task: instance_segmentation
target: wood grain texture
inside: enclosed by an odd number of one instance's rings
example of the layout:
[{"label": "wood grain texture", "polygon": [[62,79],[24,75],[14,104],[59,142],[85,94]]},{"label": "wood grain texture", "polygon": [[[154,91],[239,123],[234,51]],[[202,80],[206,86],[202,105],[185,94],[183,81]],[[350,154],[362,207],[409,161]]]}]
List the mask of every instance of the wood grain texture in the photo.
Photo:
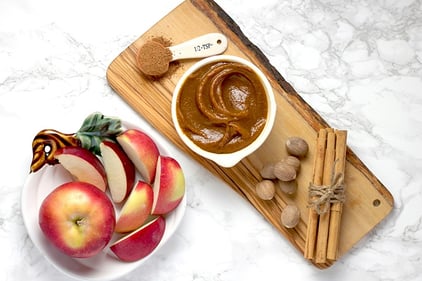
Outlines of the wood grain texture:
[{"label": "wood grain texture", "polygon": [[[312,171],[318,130],[329,126],[314,109],[310,107],[270,63],[261,51],[248,40],[234,21],[213,1],[201,0],[191,0],[182,3],[142,35],[119,55],[110,65],[106,73],[109,84],[124,100],[166,137],[207,169],[223,180],[240,195],[247,200],[296,248],[303,254],[304,251],[308,217],[307,202],[307,188],[312,179]],[[245,58],[257,65],[268,77],[276,95],[277,115],[274,128],[268,139],[261,148],[232,168],[223,168],[193,153],[180,140],[173,126],[170,108],[173,89],[179,78],[196,60],[184,60],[174,64],[172,71],[160,79],[152,80],[142,75],[135,65],[135,54],[142,44],[154,37],[163,37],[176,44],[208,32],[222,32],[229,38],[229,46],[225,53]],[[346,193],[347,198],[344,205],[339,246],[339,258],[343,255],[390,213],[393,207],[393,199],[390,193],[351,150],[347,147],[347,159],[345,175]],[[293,196],[289,196],[278,190],[273,200],[265,201],[258,198],[254,191],[255,185],[261,178],[258,171],[267,161],[276,161],[287,156],[284,145],[286,139],[291,136],[300,136],[309,143],[309,152],[306,158],[302,160],[300,172],[298,176],[298,192]],[[280,216],[282,210],[289,202],[298,205],[301,210],[301,222],[293,229],[286,229],[281,225]],[[328,261],[322,264],[314,264],[320,268],[328,268],[334,262]],[[376,207],[375,201],[380,202]]]}]

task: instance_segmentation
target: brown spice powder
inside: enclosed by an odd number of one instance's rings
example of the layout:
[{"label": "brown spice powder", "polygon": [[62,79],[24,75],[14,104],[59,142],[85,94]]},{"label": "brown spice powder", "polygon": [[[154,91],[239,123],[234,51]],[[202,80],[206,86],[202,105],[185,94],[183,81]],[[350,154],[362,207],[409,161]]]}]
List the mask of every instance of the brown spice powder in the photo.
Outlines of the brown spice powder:
[{"label": "brown spice powder", "polygon": [[159,40],[150,40],[140,47],[138,51],[137,58],[137,63],[138,67],[144,74],[157,77],[165,74],[168,70],[170,61],[172,60],[172,54],[168,47],[159,42]]},{"label": "brown spice powder", "polygon": [[170,47],[172,45],[172,41],[171,40],[166,38],[162,36],[158,36],[156,37],[152,37],[151,40],[159,43],[165,47]]}]

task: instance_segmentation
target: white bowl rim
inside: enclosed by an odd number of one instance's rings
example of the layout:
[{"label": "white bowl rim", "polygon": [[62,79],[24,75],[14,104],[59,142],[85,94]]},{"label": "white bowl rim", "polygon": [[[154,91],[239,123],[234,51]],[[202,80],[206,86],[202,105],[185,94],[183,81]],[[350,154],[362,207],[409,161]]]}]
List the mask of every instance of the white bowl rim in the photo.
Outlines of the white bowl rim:
[{"label": "white bowl rim", "polygon": [[[178,81],[173,92],[171,108],[171,113],[174,126],[179,136],[186,145],[193,151],[201,156],[213,161],[220,166],[228,168],[234,166],[244,158],[258,149],[265,141],[269,135],[274,124],[277,108],[273,90],[266,76],[258,67],[248,60],[237,56],[229,55],[216,55],[201,60],[192,65],[187,71],[185,71]],[[230,153],[215,153],[204,150],[197,145],[183,133],[177,118],[177,102],[181,87],[189,75],[203,66],[218,61],[225,61],[241,63],[249,67],[257,74],[266,90],[266,93],[269,105],[268,110],[266,123],[260,135],[250,144],[240,150]]]}]

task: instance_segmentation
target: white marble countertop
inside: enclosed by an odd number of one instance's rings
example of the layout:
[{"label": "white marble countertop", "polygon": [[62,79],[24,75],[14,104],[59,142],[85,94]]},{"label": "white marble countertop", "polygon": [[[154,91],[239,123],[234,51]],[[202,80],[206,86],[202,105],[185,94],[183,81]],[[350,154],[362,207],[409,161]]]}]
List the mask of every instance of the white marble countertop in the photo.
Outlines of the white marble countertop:
[{"label": "white marble countertop", "polygon": [[[422,3],[418,0],[394,1],[276,1],[217,0],[218,4],[236,21],[244,32],[266,55],[283,76],[312,107],[333,127],[347,129],[349,133],[348,144],[395,197],[394,210],[387,218],[329,269],[320,270],[311,265],[247,202],[169,143],[169,147],[179,160],[187,173],[188,203],[186,214],[175,236],[153,258],[120,280],[301,280],[422,280],[422,51]],[[29,171],[32,138],[42,128],[54,128],[73,133],[85,116],[96,111],[148,126],[108,85],[105,76],[106,68],[117,55],[151,26],[179,4],[181,0],[157,0],[149,2],[132,0],[114,1],[54,1],[50,0],[32,1],[2,0],[0,4],[0,121],[2,128],[0,166],[0,258],[2,262],[0,280],[72,280],[51,266],[29,239],[20,212],[21,191]]]}]

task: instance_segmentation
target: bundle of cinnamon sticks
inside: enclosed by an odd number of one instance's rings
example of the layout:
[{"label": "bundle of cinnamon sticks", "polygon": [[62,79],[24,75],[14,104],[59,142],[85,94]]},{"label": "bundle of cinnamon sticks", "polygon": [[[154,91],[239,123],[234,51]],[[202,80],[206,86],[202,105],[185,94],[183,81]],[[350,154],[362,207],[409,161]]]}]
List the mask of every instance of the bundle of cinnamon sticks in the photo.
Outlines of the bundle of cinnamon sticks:
[{"label": "bundle of cinnamon sticks", "polygon": [[316,263],[324,263],[328,260],[337,260],[341,218],[344,199],[344,175],[346,159],[346,147],[347,131],[343,130],[335,130],[331,128],[325,128],[318,132],[312,182],[309,189],[309,215],[304,254],[305,258],[312,260]]}]

